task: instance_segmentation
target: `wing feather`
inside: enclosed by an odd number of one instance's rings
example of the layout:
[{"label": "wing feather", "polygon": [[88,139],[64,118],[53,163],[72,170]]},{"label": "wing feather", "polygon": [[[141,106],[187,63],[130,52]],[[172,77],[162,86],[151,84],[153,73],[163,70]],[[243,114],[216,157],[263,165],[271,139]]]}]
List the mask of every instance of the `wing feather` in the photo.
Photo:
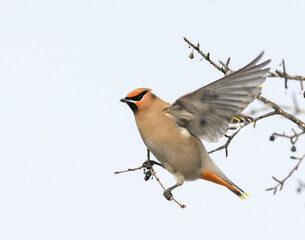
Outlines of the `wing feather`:
[{"label": "wing feather", "polygon": [[256,97],[261,91],[261,85],[266,79],[265,75],[269,70],[269,68],[263,68],[271,61],[269,60],[259,64],[257,63],[263,55],[263,51],[259,56],[246,66],[235,72],[201,88],[185,95],[176,100],[166,111],[180,127],[184,127],[194,135],[209,142],[214,142],[224,135],[232,118],[243,111]]}]

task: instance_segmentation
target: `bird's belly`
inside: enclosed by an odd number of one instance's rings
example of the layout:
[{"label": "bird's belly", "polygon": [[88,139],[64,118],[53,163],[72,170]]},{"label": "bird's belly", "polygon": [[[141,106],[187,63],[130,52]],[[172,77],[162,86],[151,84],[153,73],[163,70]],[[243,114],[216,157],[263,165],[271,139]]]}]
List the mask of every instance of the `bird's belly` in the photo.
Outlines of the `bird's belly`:
[{"label": "bird's belly", "polygon": [[201,162],[200,153],[200,147],[190,139],[183,139],[179,141],[179,142],[167,139],[159,139],[159,141],[153,140],[146,138],[144,142],[148,148],[152,153],[162,164],[167,170],[173,174],[178,173],[182,174],[186,180],[192,180],[197,179],[200,175]]}]

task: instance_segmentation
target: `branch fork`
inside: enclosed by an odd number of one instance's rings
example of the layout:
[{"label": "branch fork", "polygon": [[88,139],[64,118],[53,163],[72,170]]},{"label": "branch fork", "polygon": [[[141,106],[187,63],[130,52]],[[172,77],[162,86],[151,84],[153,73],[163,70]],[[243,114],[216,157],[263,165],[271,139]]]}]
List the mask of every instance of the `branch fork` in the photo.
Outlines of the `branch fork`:
[{"label": "branch fork", "polygon": [[[113,172],[115,173],[113,174],[119,174],[137,170],[144,169],[145,177],[145,181],[149,180],[150,176],[151,178],[151,173],[155,178],[156,180],[162,188],[164,192],[166,190],[165,188],[158,177],[157,176],[155,171],[154,170],[153,165],[156,165],[164,168],[163,165],[157,162],[150,159],[150,151],[151,150],[147,149],[147,159],[141,166],[134,168],[130,168],[126,170]],[[181,208],[186,208],[186,206],[177,201],[173,196],[171,196],[171,200],[172,200],[178,204]]]}]

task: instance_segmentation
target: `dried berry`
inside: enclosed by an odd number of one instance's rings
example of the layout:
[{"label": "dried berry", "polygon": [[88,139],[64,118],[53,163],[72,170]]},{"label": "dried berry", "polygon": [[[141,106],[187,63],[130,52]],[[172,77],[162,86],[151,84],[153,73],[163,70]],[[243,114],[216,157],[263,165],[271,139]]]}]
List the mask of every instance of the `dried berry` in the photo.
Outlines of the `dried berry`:
[{"label": "dried berry", "polygon": [[296,147],[294,146],[292,146],[291,149],[292,152],[295,152],[296,151]]},{"label": "dried berry", "polygon": [[152,175],[152,173],[149,169],[149,171],[146,171],[145,174],[144,180],[147,181],[149,180]]},{"label": "dried berry", "polygon": [[274,141],[275,139],[274,135],[271,135],[269,139],[270,141]]},{"label": "dried berry", "polygon": [[193,59],[194,58],[194,54],[192,52],[189,56],[190,59]]}]

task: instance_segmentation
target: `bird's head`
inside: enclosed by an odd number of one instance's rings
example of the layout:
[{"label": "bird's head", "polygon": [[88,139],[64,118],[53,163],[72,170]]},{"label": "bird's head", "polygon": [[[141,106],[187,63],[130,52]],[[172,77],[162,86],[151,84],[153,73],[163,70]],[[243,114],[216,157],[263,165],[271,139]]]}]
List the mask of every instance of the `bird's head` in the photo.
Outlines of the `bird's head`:
[{"label": "bird's head", "polygon": [[148,107],[155,96],[155,95],[151,93],[151,89],[147,88],[139,88],[137,89],[136,89],[127,94],[128,95],[124,98],[120,99],[120,101],[128,104],[128,105],[132,110],[135,113]]}]

